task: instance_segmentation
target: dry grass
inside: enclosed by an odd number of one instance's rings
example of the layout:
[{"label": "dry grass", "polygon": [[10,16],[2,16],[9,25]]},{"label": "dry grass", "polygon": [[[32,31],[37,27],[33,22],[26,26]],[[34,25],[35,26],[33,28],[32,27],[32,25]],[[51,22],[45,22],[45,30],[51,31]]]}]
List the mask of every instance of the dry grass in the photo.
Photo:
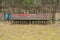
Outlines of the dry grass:
[{"label": "dry grass", "polygon": [[14,25],[10,25],[6,23],[1,23],[0,21],[0,40],[60,40],[60,25],[59,24],[55,24],[51,25],[53,24],[48,25],[44,25],[34,24],[36,25],[31,24],[27,25],[28,24],[24,25],[20,25],[18,24]]}]

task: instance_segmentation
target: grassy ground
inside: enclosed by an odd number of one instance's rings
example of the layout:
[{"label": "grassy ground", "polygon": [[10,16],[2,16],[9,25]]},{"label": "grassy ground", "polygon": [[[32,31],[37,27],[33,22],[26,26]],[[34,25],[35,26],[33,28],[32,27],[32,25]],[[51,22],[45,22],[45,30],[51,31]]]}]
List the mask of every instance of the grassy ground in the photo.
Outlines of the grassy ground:
[{"label": "grassy ground", "polygon": [[7,23],[0,22],[0,40],[60,40],[60,24],[55,24],[51,25],[53,24],[48,25],[44,25],[34,24],[30,24],[26,25],[28,24],[24,25],[20,25],[22,24],[18,25],[20,24],[10,25]]}]

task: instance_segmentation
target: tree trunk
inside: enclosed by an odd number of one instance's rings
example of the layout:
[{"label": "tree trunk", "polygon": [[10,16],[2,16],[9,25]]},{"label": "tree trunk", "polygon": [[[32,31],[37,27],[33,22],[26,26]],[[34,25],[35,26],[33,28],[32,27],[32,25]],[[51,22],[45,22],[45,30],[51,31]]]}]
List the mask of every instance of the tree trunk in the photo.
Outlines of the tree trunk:
[{"label": "tree trunk", "polygon": [[57,6],[53,7],[52,19],[52,23],[55,23],[55,15],[56,11],[56,7]]}]

